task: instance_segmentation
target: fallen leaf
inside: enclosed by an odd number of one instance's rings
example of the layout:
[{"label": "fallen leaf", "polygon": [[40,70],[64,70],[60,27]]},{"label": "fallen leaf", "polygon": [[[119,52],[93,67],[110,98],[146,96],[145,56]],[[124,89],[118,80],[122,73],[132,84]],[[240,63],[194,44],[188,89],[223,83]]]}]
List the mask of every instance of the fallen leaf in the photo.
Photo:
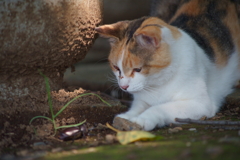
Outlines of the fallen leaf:
[{"label": "fallen leaf", "polygon": [[139,131],[135,130],[131,131],[121,131],[111,126],[107,123],[106,126],[111,129],[117,132],[117,135],[116,136],[119,142],[123,145],[125,145],[129,143],[136,142],[134,141],[151,140],[162,139],[162,137],[160,136],[156,136],[149,132],[143,131]]}]

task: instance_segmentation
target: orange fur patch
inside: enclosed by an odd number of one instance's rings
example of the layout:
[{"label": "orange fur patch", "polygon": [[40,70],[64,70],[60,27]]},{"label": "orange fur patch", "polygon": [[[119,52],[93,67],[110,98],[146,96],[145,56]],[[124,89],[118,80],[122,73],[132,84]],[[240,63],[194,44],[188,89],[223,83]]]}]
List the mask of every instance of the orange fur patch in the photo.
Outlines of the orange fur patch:
[{"label": "orange fur patch", "polygon": [[[238,19],[237,10],[236,6],[234,4],[230,3],[229,3],[227,7],[228,12],[226,17],[223,20],[223,21],[229,29],[233,38],[233,41],[235,45],[237,50],[238,50],[239,58],[240,56],[240,19]],[[240,68],[240,62],[239,64],[239,70]]]},{"label": "orange fur patch", "polygon": [[181,35],[181,34],[177,28],[170,25],[169,25],[162,20],[158,18],[154,17],[150,17],[152,18],[149,18],[143,22],[140,28],[149,24],[158,24],[164,27],[165,27],[169,28],[173,36],[173,38],[178,39]]},{"label": "orange fur patch", "polygon": [[[151,36],[155,36],[158,40],[159,42],[159,46],[154,49],[150,47],[147,49],[141,50],[139,51],[144,53],[131,53],[130,48],[134,48],[136,43],[134,40],[129,42],[126,46],[127,38],[128,37],[124,37],[121,41],[116,42],[116,44],[112,45],[112,48],[109,56],[109,60],[111,64],[112,69],[115,70],[112,64],[117,65],[118,62],[121,58],[123,53],[122,53],[124,50],[124,55],[123,60],[122,62],[124,75],[130,77],[134,77],[134,74],[133,69],[136,68],[142,68],[141,74],[152,74],[158,72],[162,69],[168,66],[171,62],[171,55],[169,51],[169,45],[161,41],[161,27],[168,27],[172,33],[173,37],[176,39],[180,37],[181,33],[176,28],[169,25],[157,18],[153,18],[149,18],[143,22],[141,26],[136,30],[135,34],[147,34]],[[152,26],[144,27],[148,25],[159,25],[159,29],[157,26]]]},{"label": "orange fur patch", "polygon": [[171,61],[171,54],[169,49],[169,45],[165,43],[161,43],[161,46],[156,50],[154,56],[153,54],[152,60],[146,63],[145,65],[145,69],[143,70],[143,74],[153,74],[158,72],[170,65]]},{"label": "orange fur patch", "polygon": [[[174,20],[180,15],[183,13],[188,15],[191,16],[196,16],[200,14],[201,14],[201,13],[204,9],[205,6],[203,1],[199,0],[191,0],[191,1],[184,4],[179,8],[181,9],[178,9],[176,13],[172,19],[171,19],[170,23]],[[199,6],[200,5],[202,6]]]}]

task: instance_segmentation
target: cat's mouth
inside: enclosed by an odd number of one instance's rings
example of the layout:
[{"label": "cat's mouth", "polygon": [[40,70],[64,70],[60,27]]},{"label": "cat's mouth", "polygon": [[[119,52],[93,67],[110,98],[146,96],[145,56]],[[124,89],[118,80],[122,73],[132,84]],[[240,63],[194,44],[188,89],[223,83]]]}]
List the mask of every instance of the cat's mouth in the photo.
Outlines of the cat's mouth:
[{"label": "cat's mouth", "polygon": [[139,92],[143,90],[143,88],[139,86],[140,87],[129,87],[129,86],[126,88],[125,89],[120,86],[121,90],[125,92],[131,93],[131,94]]}]

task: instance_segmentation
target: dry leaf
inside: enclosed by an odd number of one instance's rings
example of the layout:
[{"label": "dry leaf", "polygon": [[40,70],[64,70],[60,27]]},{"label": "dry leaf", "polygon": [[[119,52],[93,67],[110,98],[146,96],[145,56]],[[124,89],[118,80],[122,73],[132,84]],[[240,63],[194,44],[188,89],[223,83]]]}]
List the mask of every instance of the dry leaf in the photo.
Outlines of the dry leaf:
[{"label": "dry leaf", "polygon": [[144,140],[163,139],[162,138],[161,136],[156,136],[150,133],[151,132],[141,131],[135,131],[137,130],[129,131],[121,131],[111,126],[107,123],[106,126],[111,129],[117,132],[117,135],[116,136],[119,142],[123,145],[137,141]]}]

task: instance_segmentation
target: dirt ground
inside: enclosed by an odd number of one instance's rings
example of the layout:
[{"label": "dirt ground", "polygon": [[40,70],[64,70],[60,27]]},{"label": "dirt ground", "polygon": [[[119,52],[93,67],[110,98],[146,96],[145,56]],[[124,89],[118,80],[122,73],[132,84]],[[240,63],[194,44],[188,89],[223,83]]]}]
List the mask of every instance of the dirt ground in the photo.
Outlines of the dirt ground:
[{"label": "dirt ground", "polygon": [[[127,107],[121,104],[119,100],[113,98],[103,93],[97,92],[93,92],[101,97],[113,106],[109,107],[97,97],[93,95],[84,96],[77,99],[68,106],[60,115],[56,117],[56,125],[59,126],[79,123],[86,120],[85,124],[88,131],[83,133],[87,136],[82,136],[83,134],[78,139],[66,141],[60,140],[58,136],[62,133],[64,129],[59,129],[55,135],[54,134],[53,124],[48,120],[40,118],[34,120],[30,126],[29,123],[32,118],[40,115],[50,117],[48,106],[44,106],[39,102],[32,106],[31,111],[27,108],[21,108],[21,112],[18,108],[11,108],[11,112],[6,112],[7,108],[1,108],[0,112],[3,113],[0,120],[0,159],[8,160],[17,159],[37,159],[50,154],[59,153],[59,154],[76,151],[76,149],[91,149],[92,147],[103,146],[110,147],[114,145],[115,149],[119,146],[115,136],[115,132],[105,127],[106,122],[111,124],[115,115],[122,112],[126,111]],[[217,145],[220,138],[226,135],[235,137],[238,130],[233,131],[229,131],[225,128],[216,129],[211,126],[206,130],[206,128],[197,126],[185,126],[184,131],[180,134],[170,133],[169,126],[162,129],[157,129],[152,132],[154,134],[159,134],[165,136],[165,141],[174,139],[178,141],[176,144],[185,142],[185,140],[181,138],[181,135],[188,139],[193,135],[187,129],[196,127],[196,129],[202,134],[196,136],[195,139],[199,139],[199,137],[212,135],[213,139]],[[51,92],[53,102],[54,112],[55,114],[69,101],[79,95],[85,93],[92,93],[91,91],[87,91],[81,88],[71,87]],[[227,103],[224,109],[210,120],[239,120],[240,116],[240,111],[239,107],[233,107]],[[164,142],[156,142],[156,146]],[[47,102],[47,97],[43,100]],[[36,133],[34,132],[34,128],[36,129]]]},{"label": "dirt ground", "polygon": [[[69,143],[63,141],[58,138],[63,129],[59,129],[55,135],[52,122],[48,120],[42,118],[38,118],[33,121],[31,125],[28,124],[32,118],[36,116],[44,116],[51,117],[48,110],[42,106],[42,109],[38,106],[41,106],[41,101],[40,104],[34,104],[35,109],[31,108],[36,112],[29,111],[29,108],[21,108],[21,112],[14,107],[10,109],[11,111],[16,110],[16,112],[6,112],[6,108],[1,108],[0,112],[4,113],[0,120],[0,130],[1,128],[0,137],[0,154],[3,155],[25,156],[31,151],[53,148],[57,146],[63,146]],[[88,130],[87,134],[89,139],[88,142],[86,140],[82,145],[82,147],[92,145],[98,145],[102,144],[101,140],[105,140],[105,135],[113,132],[103,127],[102,124],[111,123],[115,115],[122,112],[126,111],[127,107],[122,105],[119,101],[105,94],[98,92],[94,93],[99,95],[105,100],[113,106],[109,107],[104,103],[97,97],[93,95],[84,96],[77,99],[68,106],[56,119],[56,125],[58,126],[74,124],[79,123],[86,120],[86,125]],[[53,101],[54,113],[57,113],[65,104],[78,95],[85,93],[89,93],[91,91],[86,91],[81,88],[77,89],[73,87],[69,87],[66,89],[62,89],[58,91],[54,91],[51,93]],[[24,155],[24,153],[18,151],[22,150],[27,150],[28,152]],[[34,128],[36,129],[36,133],[34,132]]]}]

